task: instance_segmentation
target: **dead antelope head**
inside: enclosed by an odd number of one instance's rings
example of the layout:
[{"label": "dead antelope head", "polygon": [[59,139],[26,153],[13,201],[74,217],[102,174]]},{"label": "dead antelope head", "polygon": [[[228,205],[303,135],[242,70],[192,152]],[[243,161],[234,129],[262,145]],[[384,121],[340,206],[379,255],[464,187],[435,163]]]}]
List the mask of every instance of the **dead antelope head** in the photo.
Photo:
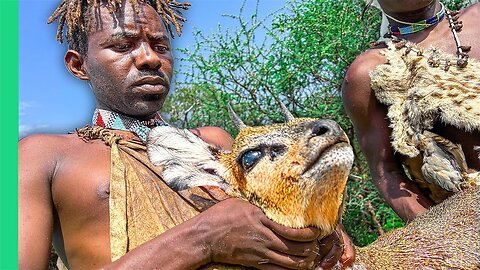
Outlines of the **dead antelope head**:
[{"label": "dead antelope head", "polygon": [[163,179],[171,187],[178,190],[195,186],[214,185],[223,189],[231,196],[242,198],[261,208],[269,218],[281,224],[292,227],[316,226],[326,234],[330,233],[338,222],[340,205],[348,176],[353,160],[353,152],[346,135],[335,121],[307,118],[293,118],[290,114],[286,114],[287,123],[255,127],[247,127],[238,117],[234,116],[234,120],[241,129],[235,141],[231,152],[226,152],[213,148],[188,131],[169,127],[157,127],[150,132],[147,144],[149,156],[153,164],[163,167]]}]

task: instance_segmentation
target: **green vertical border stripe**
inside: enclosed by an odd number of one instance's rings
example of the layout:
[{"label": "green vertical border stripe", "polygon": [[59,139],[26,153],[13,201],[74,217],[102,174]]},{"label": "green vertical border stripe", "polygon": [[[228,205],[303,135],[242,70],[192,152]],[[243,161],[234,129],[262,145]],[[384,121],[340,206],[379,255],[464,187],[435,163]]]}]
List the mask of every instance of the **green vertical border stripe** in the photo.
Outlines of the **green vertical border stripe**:
[{"label": "green vertical border stripe", "polygon": [[18,166],[18,150],[17,146],[18,140],[18,1],[14,0],[1,0],[0,7],[0,118],[0,210],[0,233],[1,237],[0,248],[0,269],[17,269],[18,265],[17,261],[18,255],[18,231],[17,227],[18,219],[17,206],[18,174],[17,170]]}]

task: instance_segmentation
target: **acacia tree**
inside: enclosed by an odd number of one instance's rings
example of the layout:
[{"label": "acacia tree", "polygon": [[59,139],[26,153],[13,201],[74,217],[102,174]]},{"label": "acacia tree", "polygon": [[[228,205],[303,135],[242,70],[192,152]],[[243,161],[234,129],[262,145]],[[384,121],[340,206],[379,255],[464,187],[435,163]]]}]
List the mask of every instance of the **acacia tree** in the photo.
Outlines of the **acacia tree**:
[{"label": "acacia tree", "polygon": [[[164,106],[169,113],[170,122],[182,127],[213,125],[224,127],[234,136],[236,131],[227,113],[227,103],[232,103],[237,114],[249,125],[261,125],[283,121],[277,101],[281,100],[294,115],[334,119],[344,128],[352,141],[357,157],[347,189],[349,194],[343,223],[356,244],[365,246],[385,231],[403,225],[400,219],[383,201],[370,180],[368,168],[356,142],[351,124],[343,110],[340,93],[341,84],[347,68],[357,55],[368,48],[370,42],[379,39],[380,13],[375,9],[364,10],[365,2],[361,0],[288,0],[283,10],[260,20],[256,14],[244,15],[242,5],[238,15],[228,15],[239,24],[236,29],[223,29],[219,27],[217,33],[207,36],[200,32],[195,33],[196,40],[194,49],[181,49],[183,65],[181,69],[185,78],[184,82],[177,82],[178,88]],[[462,5],[464,1],[452,0],[448,2],[451,9]]]}]

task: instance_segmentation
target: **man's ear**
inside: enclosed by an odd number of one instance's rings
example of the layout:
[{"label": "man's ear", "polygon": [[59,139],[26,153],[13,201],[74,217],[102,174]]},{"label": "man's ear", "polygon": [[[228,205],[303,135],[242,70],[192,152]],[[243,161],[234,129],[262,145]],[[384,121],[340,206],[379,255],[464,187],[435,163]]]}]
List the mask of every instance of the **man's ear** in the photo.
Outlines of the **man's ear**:
[{"label": "man's ear", "polygon": [[64,58],[65,64],[70,73],[76,77],[82,80],[89,80],[88,74],[86,72],[84,64],[84,57],[78,52],[74,50],[68,50],[66,53]]}]

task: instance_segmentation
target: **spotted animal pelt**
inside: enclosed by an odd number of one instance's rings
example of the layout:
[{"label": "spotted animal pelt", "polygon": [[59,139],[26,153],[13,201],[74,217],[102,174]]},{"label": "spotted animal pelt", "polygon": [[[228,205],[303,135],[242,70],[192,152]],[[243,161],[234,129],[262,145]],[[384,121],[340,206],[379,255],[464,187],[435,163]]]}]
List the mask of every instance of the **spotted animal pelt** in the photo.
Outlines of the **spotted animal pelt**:
[{"label": "spotted animal pelt", "polygon": [[442,52],[432,47],[428,49],[423,49],[411,43],[404,43],[398,44],[390,43],[383,53],[388,63],[379,66],[370,73],[371,81],[371,86],[378,100],[388,106],[388,116],[392,130],[392,145],[397,152],[410,157],[414,157],[418,155],[416,135],[426,130],[432,129],[434,124],[438,121],[455,126],[466,131],[480,130],[480,62],[470,58],[468,64],[465,68],[461,68],[456,65],[456,57]]}]

